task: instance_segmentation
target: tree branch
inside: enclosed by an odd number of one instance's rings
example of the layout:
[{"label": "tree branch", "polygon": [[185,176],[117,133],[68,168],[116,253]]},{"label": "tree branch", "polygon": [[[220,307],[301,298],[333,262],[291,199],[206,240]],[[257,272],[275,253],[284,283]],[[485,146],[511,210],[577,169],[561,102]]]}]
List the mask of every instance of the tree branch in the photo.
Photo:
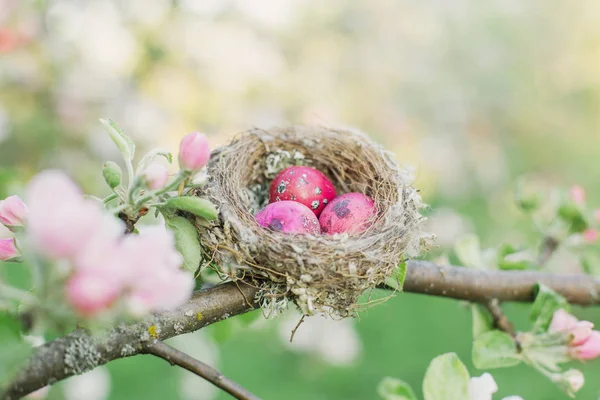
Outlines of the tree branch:
[{"label": "tree branch", "polygon": [[[146,343],[154,339],[163,340],[175,336],[195,331],[220,320],[252,310],[257,289],[251,286],[241,283],[238,288],[235,283],[225,283],[214,288],[197,292],[187,304],[178,310],[161,314],[144,321],[130,325],[119,325],[101,337],[92,336],[84,330],[79,329],[66,336],[40,346],[33,354],[27,367],[19,374],[14,382],[0,397],[4,399],[15,399],[28,394],[47,385],[87,371],[116,359],[132,356],[142,353]],[[253,305],[249,305],[246,299],[252,301]]]},{"label": "tree branch", "polygon": [[145,346],[143,352],[154,355],[167,361],[172,365],[177,365],[205,379],[226,392],[230,394],[237,399],[242,400],[261,400],[256,396],[238,384],[226,377],[217,370],[210,366],[194,358],[189,355],[170,346],[161,341],[155,341]]},{"label": "tree branch", "polygon": [[[256,306],[255,297],[258,290],[245,284],[226,283],[210,289],[197,292],[187,305],[176,311],[165,313],[135,324],[118,326],[102,337],[93,337],[83,330],[79,330],[41,346],[34,354],[25,370],[19,375],[13,384],[0,398],[14,399],[32,392],[44,386],[87,371],[116,359],[141,354],[146,343],[153,339],[163,340],[178,335],[194,331],[210,324],[251,310],[248,300]],[[486,271],[448,266],[438,266],[428,261],[408,261],[403,291],[484,303],[494,299],[499,301],[530,302],[535,299],[535,283],[543,283],[562,295],[572,304],[585,305],[600,305],[600,279],[587,275],[560,275],[531,271]]]},{"label": "tree branch", "polygon": [[495,298],[501,302],[532,302],[535,298],[535,283],[543,283],[566,298],[569,303],[584,306],[596,305],[600,304],[600,279],[589,275],[581,274],[551,274],[534,271],[487,271],[449,266],[439,266],[430,262],[413,260],[408,262],[403,292],[419,293],[475,302],[485,302]]}]

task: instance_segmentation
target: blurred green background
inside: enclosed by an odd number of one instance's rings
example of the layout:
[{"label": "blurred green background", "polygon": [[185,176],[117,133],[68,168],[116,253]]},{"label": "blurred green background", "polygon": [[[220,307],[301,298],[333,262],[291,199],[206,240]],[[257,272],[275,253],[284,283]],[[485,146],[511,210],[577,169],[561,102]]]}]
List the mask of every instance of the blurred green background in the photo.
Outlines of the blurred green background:
[{"label": "blurred green background", "polygon": [[[91,193],[106,194],[99,169],[102,161],[119,157],[98,123],[98,117],[113,117],[145,150],[159,145],[175,151],[179,139],[194,129],[208,134],[214,146],[227,142],[235,134],[248,128],[301,123],[351,126],[363,130],[397,154],[399,162],[416,166],[416,184],[429,205],[430,229],[439,236],[439,254],[463,233],[476,232],[487,247],[505,240],[525,244],[532,235],[512,201],[513,181],[523,175],[566,186],[577,182],[587,188],[590,202],[600,204],[598,156],[600,143],[600,1],[516,0],[379,0],[375,2],[339,0],[0,0],[0,197],[21,192],[26,181],[43,168],[64,168]],[[314,317],[303,325],[293,346],[285,343],[298,318],[293,314],[271,321],[257,320],[248,329],[230,320],[173,342],[203,360],[209,362],[265,399],[375,399],[376,384],[385,375],[403,378],[419,390],[428,361],[442,352],[457,351],[475,376],[482,374],[470,365],[470,311],[455,301],[404,294],[361,314],[356,321],[330,322]],[[49,394],[54,399],[227,399],[226,395],[162,361],[143,356],[111,363],[105,370],[55,386]],[[567,399],[541,376],[523,367],[493,372],[500,387],[499,397],[517,393],[527,400]],[[599,362],[585,367],[587,382],[577,399],[596,399],[600,395]],[[507,312],[521,327],[526,327],[527,306],[510,305]],[[577,310],[576,315],[600,323],[598,310]],[[577,269],[577,265],[565,258],[554,268]]]}]

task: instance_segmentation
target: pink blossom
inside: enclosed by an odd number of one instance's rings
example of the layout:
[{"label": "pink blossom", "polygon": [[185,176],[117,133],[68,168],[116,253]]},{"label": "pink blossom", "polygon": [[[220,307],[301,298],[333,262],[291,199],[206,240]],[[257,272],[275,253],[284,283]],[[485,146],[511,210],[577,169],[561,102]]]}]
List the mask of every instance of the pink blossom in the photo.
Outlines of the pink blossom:
[{"label": "pink blossom", "polygon": [[28,231],[33,243],[38,250],[50,258],[73,258],[86,244],[103,223],[103,210],[101,206],[90,200],[84,200],[79,190],[65,174],[55,171],[46,171],[33,178],[28,188],[27,199],[30,209],[30,215],[28,221]]},{"label": "pink blossom", "polygon": [[576,325],[569,330],[569,333],[574,337],[571,341],[571,346],[576,346],[581,344],[588,340],[592,334],[594,326],[594,324],[588,321],[578,321]]},{"label": "pink blossom", "polygon": [[210,157],[210,146],[207,137],[203,134],[196,132],[195,133],[191,133],[184,137],[180,144],[179,163],[182,169],[190,171],[198,171],[206,165]]},{"label": "pink blossom", "polygon": [[575,185],[571,187],[570,192],[570,196],[573,201],[574,202],[578,205],[583,205],[585,202],[586,198],[586,194],[585,190],[582,186],[578,185]]},{"label": "pink blossom", "polygon": [[130,265],[129,276],[126,280],[129,294],[126,301],[131,313],[135,315],[142,315],[148,312],[176,308],[189,299],[193,289],[194,283],[192,274],[180,270],[183,261],[181,255],[175,250],[173,234],[164,228],[154,227],[148,229],[137,236],[128,236],[123,243],[124,251],[123,256],[129,260]]},{"label": "pink blossom", "polygon": [[165,270],[161,270],[154,274],[147,274],[142,276],[132,285],[130,294],[126,302],[130,312],[134,315],[139,316],[152,311],[171,310],[183,305],[190,298],[194,285],[192,274],[179,270],[171,271]]},{"label": "pink blossom", "polygon": [[180,254],[175,248],[175,240],[173,234],[162,227],[148,227],[138,235],[131,235],[126,237],[123,241],[123,257],[129,261],[129,281],[135,281],[137,277],[155,273],[162,270],[176,271],[181,267],[183,260]]},{"label": "pink blossom", "polygon": [[586,242],[591,244],[595,243],[598,239],[599,235],[598,231],[595,229],[590,228],[590,229],[585,230],[583,233],[583,237]]},{"label": "pink blossom", "polygon": [[578,319],[574,316],[569,313],[565,310],[561,308],[556,311],[553,315],[549,328],[549,332],[565,332],[573,328],[578,323]]},{"label": "pink blossom", "polygon": [[73,260],[74,264],[76,270],[95,271],[99,271],[111,274],[114,278],[120,282],[124,281],[129,267],[128,260],[123,255],[122,245],[120,243],[123,230],[123,225],[110,215],[104,215],[103,222],[97,231],[92,236],[85,246],[79,250]]},{"label": "pink blossom", "polygon": [[0,202],[0,223],[10,228],[15,227],[19,227],[23,226],[29,212],[28,208],[22,200],[17,196],[11,196]]},{"label": "pink blossom", "polygon": [[98,271],[80,271],[71,277],[67,283],[66,288],[67,299],[76,312],[83,316],[90,317],[96,315],[109,308],[118,297],[120,290],[118,282],[112,277],[110,273]]},{"label": "pink blossom", "polygon": [[15,259],[20,255],[16,247],[15,239],[11,238],[6,239],[0,239],[0,261],[9,261]]},{"label": "pink blossom", "polygon": [[168,171],[167,167],[160,163],[154,162],[147,167],[144,171],[142,175],[150,190],[156,190],[161,189],[165,187],[167,183],[169,178]]},{"label": "pink blossom", "polygon": [[593,331],[587,340],[579,345],[572,348],[571,353],[573,357],[582,360],[590,360],[596,358],[600,356],[600,331]]},{"label": "pink blossom", "polygon": [[549,332],[562,332],[569,333],[572,337],[570,344],[572,346],[576,346],[583,343],[590,338],[593,330],[594,324],[588,321],[580,321],[575,317],[563,309],[559,309],[554,313],[553,318],[549,327]]}]

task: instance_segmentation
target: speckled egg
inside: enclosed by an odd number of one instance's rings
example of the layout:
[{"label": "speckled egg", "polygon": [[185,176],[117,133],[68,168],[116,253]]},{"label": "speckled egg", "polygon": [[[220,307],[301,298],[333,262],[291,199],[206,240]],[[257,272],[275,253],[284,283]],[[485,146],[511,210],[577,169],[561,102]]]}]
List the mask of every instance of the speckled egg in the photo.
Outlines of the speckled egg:
[{"label": "speckled egg", "polygon": [[268,205],[255,215],[256,220],[262,226],[277,232],[290,233],[294,233],[320,234],[321,231],[319,222],[312,210],[300,203],[293,201],[279,201]]},{"label": "speckled egg", "polygon": [[374,201],[366,195],[359,193],[348,193],[335,198],[323,211],[319,219],[323,233],[332,235],[338,233],[358,234],[364,231],[370,227],[377,213]]},{"label": "speckled egg", "polygon": [[270,188],[270,203],[289,200],[298,202],[310,208],[316,216],[319,216],[328,203],[332,201],[336,196],[336,191],[334,186],[330,180],[320,171],[312,167],[300,166],[292,166],[281,171],[272,182]]}]

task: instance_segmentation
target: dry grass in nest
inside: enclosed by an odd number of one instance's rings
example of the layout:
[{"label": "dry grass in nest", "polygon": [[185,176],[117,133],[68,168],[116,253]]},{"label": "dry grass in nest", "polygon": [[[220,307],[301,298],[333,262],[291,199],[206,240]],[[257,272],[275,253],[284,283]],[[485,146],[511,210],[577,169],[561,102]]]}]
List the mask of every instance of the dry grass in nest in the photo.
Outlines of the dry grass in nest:
[{"label": "dry grass in nest", "polygon": [[[262,282],[263,306],[272,309],[292,298],[305,314],[324,313],[338,317],[352,316],[362,306],[357,303],[359,295],[383,282],[392,275],[404,256],[413,256],[419,253],[426,236],[419,229],[424,219],[419,211],[423,206],[419,194],[411,185],[409,173],[399,168],[388,153],[363,133],[322,127],[293,127],[281,129],[263,130],[255,129],[238,135],[230,145],[215,150],[208,165],[208,182],[197,195],[209,197],[220,209],[218,221],[208,226],[198,225],[207,264],[216,265],[230,276],[251,276]],[[269,183],[279,171],[288,165],[311,165],[324,172],[336,186],[338,193],[357,192],[364,193],[374,200],[378,210],[378,215],[370,228],[360,235],[350,236],[345,234],[336,236],[288,235],[263,228],[255,221],[254,214],[267,203]]]}]

